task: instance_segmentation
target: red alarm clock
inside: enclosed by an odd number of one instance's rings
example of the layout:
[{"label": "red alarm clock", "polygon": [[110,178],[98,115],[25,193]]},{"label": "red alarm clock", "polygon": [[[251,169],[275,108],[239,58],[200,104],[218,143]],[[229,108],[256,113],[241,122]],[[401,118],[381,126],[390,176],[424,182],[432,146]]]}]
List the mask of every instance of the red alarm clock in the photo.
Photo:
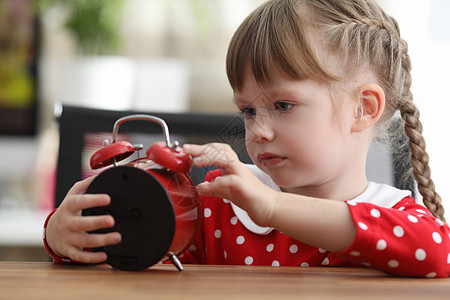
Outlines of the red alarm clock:
[{"label": "red alarm clock", "polygon": [[[198,194],[193,183],[187,174],[190,170],[192,165],[192,158],[184,152],[177,142],[171,143],[167,124],[160,118],[148,115],[131,115],[119,119],[114,123],[112,141],[104,140],[104,147],[93,154],[90,161],[91,168],[96,169],[113,165],[95,177],[85,193],[105,193],[110,195],[111,199],[110,205],[103,207],[97,207],[83,210],[84,216],[111,214],[115,220],[115,226],[111,228],[98,230],[94,233],[120,232],[122,236],[121,243],[94,249],[94,251],[105,251],[108,257],[106,262],[113,267],[124,270],[143,270],[157,263],[169,259],[181,272],[182,266],[177,257],[191,245],[199,229],[201,220],[201,208]],[[115,141],[119,127],[123,122],[142,120],[158,123],[163,129],[165,141],[152,144],[146,152],[146,156],[136,159],[125,165],[118,165],[118,162],[142,149],[143,145],[133,145],[126,141]]]}]

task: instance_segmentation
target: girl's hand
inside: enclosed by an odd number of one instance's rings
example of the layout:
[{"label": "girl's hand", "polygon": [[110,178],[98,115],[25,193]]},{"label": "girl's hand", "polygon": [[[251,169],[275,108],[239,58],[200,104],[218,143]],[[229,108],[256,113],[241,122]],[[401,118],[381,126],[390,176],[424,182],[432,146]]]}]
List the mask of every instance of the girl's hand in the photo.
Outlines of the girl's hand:
[{"label": "girl's hand", "polygon": [[62,203],[58,209],[51,217],[47,225],[46,232],[46,241],[54,253],[61,257],[65,257],[81,263],[98,263],[103,262],[108,258],[105,252],[91,252],[82,250],[85,248],[94,248],[119,243],[121,240],[121,233],[115,232],[104,234],[90,234],[86,232],[104,228],[110,228],[114,226],[114,219],[111,215],[95,216],[82,216],[81,211],[88,208],[105,206],[109,204],[111,200],[109,196],[105,194],[84,194],[94,177],[91,177],[75,184],[70,190]]},{"label": "girl's hand", "polygon": [[244,164],[240,162],[237,155],[228,144],[211,143],[210,144],[200,145],[184,144],[183,150],[194,157],[193,164],[198,167],[216,166],[222,169],[222,176],[217,178],[212,182],[204,182],[198,185],[196,190],[202,195],[228,199],[247,212],[254,222],[261,226],[267,226],[271,222],[274,209],[277,198],[277,192],[262,183]]}]

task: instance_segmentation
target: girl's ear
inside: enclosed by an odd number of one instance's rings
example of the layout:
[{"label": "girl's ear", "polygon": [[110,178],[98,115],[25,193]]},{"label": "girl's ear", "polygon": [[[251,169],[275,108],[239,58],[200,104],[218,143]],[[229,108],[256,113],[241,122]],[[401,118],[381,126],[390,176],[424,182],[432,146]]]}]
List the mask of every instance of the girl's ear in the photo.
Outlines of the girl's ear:
[{"label": "girl's ear", "polygon": [[373,125],[379,120],[383,113],[385,105],[385,95],[383,90],[378,84],[372,83],[368,83],[360,86],[357,91],[357,104],[354,111],[354,118],[352,128],[352,132],[361,132],[369,128]]}]

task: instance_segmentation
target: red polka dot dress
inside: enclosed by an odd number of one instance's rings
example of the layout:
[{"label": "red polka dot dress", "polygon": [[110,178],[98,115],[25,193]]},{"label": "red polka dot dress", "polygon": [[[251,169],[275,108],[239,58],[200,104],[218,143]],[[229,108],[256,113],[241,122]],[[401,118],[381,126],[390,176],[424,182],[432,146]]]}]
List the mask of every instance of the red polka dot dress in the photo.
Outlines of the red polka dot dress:
[{"label": "red polka dot dress", "polygon": [[[196,241],[180,258],[181,262],[188,263],[231,265],[296,266],[302,267],[315,266],[331,266],[372,267],[394,275],[426,277],[448,277],[450,273],[450,230],[448,225],[437,219],[423,206],[415,202],[408,191],[401,191],[392,187],[371,182],[363,194],[347,202],[357,229],[357,235],[351,247],[339,253],[334,253],[302,243],[272,228],[266,228],[256,225],[245,212],[226,199],[210,197],[202,197],[203,219],[203,227]],[[279,189],[268,176],[253,166],[249,166],[256,176],[274,189]],[[206,180],[211,181],[221,175],[218,169],[207,174]]]}]

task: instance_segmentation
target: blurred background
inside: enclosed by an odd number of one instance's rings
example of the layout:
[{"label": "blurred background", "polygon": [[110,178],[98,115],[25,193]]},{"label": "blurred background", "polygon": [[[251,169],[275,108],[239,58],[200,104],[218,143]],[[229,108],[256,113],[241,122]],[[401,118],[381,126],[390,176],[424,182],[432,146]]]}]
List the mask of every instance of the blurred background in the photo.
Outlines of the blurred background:
[{"label": "blurred background", "polygon": [[[173,112],[230,113],[236,111],[232,103],[232,92],[228,84],[225,71],[225,56],[230,38],[243,19],[264,0],[0,0],[0,260],[48,260],[41,242],[43,220],[53,206],[56,160],[58,153],[58,128],[54,118],[54,108],[57,103],[117,110],[133,109],[160,112]],[[446,207],[446,219],[450,219],[450,190],[447,175],[450,165],[446,149],[449,124],[445,121],[450,107],[450,97],[445,88],[448,80],[450,41],[447,22],[450,18],[450,2],[445,0],[378,0],[383,8],[398,20],[404,39],[408,41],[413,67],[413,95],[421,113],[433,179]]]}]

